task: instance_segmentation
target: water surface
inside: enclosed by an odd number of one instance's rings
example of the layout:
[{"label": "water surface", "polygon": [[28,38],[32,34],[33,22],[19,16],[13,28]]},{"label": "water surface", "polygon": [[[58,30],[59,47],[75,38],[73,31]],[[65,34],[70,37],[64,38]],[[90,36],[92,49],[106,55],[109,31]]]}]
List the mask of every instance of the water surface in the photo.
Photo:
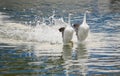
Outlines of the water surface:
[{"label": "water surface", "polygon": [[[13,0],[0,0],[0,74],[3,76],[59,76],[119,76],[120,74],[120,8],[119,10],[120,1],[118,0],[75,0],[77,1],[69,0],[35,0],[37,1],[29,0],[19,0],[21,1]],[[68,20],[68,13],[73,13],[71,20],[71,24],[78,23],[82,24],[81,23],[83,18],[84,11],[87,10],[91,10],[92,12],[93,13],[87,15],[87,23],[88,23],[90,27],[90,31],[89,35],[87,39],[84,43],[78,45],[77,42],[76,37],[75,35],[73,39],[74,43],[74,47],[68,46],[63,46],[62,41],[61,34],[58,30],[58,28],[63,26],[64,22],[58,21],[57,24],[58,25],[52,24],[47,20],[52,14],[54,10],[55,12],[55,18],[58,18],[57,19],[62,17],[65,22],[69,21]],[[44,24],[43,19],[43,18],[47,19],[45,20],[46,24]]]}]

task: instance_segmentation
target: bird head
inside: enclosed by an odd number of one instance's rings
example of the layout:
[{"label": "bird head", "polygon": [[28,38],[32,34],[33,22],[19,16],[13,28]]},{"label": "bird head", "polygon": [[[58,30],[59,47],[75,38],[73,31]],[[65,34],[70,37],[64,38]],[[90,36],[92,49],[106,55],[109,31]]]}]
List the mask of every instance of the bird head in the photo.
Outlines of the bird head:
[{"label": "bird head", "polygon": [[91,13],[91,11],[89,10],[84,11],[87,13]]},{"label": "bird head", "polygon": [[64,32],[65,28],[66,27],[62,27],[58,29],[60,33],[61,32]]}]

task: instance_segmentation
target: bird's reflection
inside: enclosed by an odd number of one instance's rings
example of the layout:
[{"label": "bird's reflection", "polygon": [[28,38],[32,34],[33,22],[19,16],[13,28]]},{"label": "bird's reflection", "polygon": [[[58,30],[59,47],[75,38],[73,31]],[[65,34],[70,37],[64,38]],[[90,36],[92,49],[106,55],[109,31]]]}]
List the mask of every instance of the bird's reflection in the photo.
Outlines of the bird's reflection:
[{"label": "bird's reflection", "polygon": [[78,44],[76,49],[78,50],[78,55],[79,59],[83,59],[87,57],[86,54],[87,54],[87,50],[85,44],[80,43],[82,44]]},{"label": "bird's reflection", "polygon": [[66,60],[70,60],[71,59],[71,55],[72,47],[70,46],[63,46],[63,58],[66,62]]},{"label": "bird's reflection", "polygon": [[86,44],[79,44],[79,46],[78,44],[76,48],[75,48],[68,46],[63,46],[63,57],[65,66],[64,66],[66,70],[66,76],[70,76],[68,75],[72,74],[85,76],[87,71],[87,67],[85,63],[87,62],[87,51],[85,45]]},{"label": "bird's reflection", "polygon": [[77,56],[78,52],[77,49],[73,49],[71,53],[72,60],[78,60],[78,54]]},{"label": "bird's reflection", "polygon": [[[74,57],[78,57],[76,58],[75,59],[75,60],[82,59],[86,57],[85,53],[86,54],[87,54],[87,50],[86,49],[85,44],[81,44],[83,43],[80,44],[76,46],[78,47],[74,48],[70,46],[63,46],[63,56],[64,60],[71,60],[73,56]],[[74,58],[73,59],[74,61]]]}]

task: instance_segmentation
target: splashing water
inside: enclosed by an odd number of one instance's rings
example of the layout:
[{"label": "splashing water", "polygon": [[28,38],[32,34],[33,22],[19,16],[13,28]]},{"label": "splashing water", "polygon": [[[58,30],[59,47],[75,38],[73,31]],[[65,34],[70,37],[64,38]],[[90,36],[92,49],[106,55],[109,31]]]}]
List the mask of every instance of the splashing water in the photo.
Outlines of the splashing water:
[{"label": "splashing water", "polygon": [[6,23],[5,23],[1,20],[5,17],[1,14],[0,13],[1,18],[0,19],[1,22],[0,23],[1,27],[0,25],[0,38],[2,38],[1,40],[5,39],[3,38],[10,39],[18,40],[31,42],[31,41],[35,42],[39,42],[46,43],[44,42],[51,43],[62,43],[62,37],[60,32],[58,31],[59,27],[64,26],[66,26],[67,23],[64,22],[62,18],[58,19],[54,19],[55,24],[53,25],[47,25],[45,22],[39,23],[39,20],[36,26],[35,27],[27,25],[22,25],[24,24],[10,22],[10,21]]}]

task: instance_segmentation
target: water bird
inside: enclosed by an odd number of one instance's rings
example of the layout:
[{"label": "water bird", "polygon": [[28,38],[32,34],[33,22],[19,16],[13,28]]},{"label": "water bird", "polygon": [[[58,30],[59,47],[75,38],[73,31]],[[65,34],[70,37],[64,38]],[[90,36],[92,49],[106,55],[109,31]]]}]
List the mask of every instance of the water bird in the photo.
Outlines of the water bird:
[{"label": "water bird", "polygon": [[73,47],[73,42],[71,41],[73,36],[74,29],[71,27],[70,22],[70,18],[72,14],[69,14],[68,24],[66,24],[66,27],[62,27],[58,30],[61,32],[62,32],[63,44],[66,45],[72,45]]},{"label": "water bird", "polygon": [[75,28],[78,41],[78,42],[82,42],[87,38],[89,31],[89,26],[86,21],[86,14],[91,12],[89,11],[85,11],[83,21],[81,25],[77,24],[74,24],[73,27]]}]

